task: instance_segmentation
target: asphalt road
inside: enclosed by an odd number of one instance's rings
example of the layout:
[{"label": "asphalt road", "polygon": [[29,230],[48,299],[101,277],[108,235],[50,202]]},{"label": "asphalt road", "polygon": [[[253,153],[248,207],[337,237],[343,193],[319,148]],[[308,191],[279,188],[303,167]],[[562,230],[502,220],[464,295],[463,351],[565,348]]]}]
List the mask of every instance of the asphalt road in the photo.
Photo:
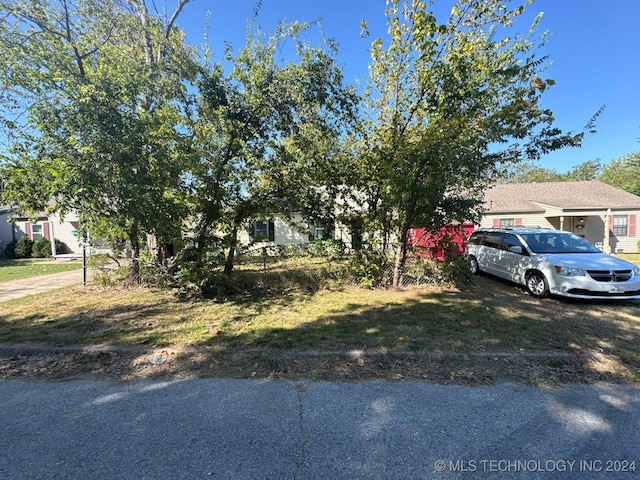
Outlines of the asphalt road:
[{"label": "asphalt road", "polygon": [[512,384],[477,388],[416,383],[327,383],[213,379],[175,381],[26,383],[18,381],[0,381],[0,479],[372,479],[527,478],[631,479],[640,477],[640,389],[626,386],[577,386],[548,391]]}]

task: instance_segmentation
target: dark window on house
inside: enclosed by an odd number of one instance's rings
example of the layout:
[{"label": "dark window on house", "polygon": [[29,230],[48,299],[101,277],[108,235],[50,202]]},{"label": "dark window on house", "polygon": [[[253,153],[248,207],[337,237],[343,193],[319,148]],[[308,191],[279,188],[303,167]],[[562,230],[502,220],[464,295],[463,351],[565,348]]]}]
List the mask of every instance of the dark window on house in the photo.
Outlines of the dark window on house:
[{"label": "dark window on house", "polygon": [[43,230],[43,225],[41,224],[32,224],[31,227],[31,240],[35,241],[39,240],[44,237]]},{"label": "dark window on house", "polygon": [[613,218],[613,235],[619,237],[623,236],[627,236],[628,232],[628,217],[625,215],[615,215]]},{"label": "dark window on house", "polygon": [[321,220],[313,219],[309,219],[309,226],[310,229],[309,234],[309,241],[323,240],[325,237],[325,231],[324,224]]},{"label": "dark window on house", "polygon": [[250,231],[251,236],[254,241],[275,241],[275,228],[273,218],[268,220],[257,220],[253,222]]},{"label": "dark window on house", "polygon": [[513,218],[503,218],[501,219],[500,220],[500,225],[499,223],[500,228],[511,228],[515,226],[515,219]]}]

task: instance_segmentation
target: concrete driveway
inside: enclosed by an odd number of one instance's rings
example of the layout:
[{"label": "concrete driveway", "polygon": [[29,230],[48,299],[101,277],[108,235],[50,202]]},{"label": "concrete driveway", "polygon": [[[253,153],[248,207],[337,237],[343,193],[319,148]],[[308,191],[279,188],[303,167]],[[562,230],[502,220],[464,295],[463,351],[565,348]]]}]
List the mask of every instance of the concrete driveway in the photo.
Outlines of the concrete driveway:
[{"label": "concrete driveway", "polygon": [[176,381],[27,383],[18,381],[0,381],[0,478],[5,479],[294,479],[515,479],[631,479],[640,477],[640,388],[610,385],[576,386],[547,391],[510,383],[487,387],[444,386],[425,383],[328,383],[214,379]]},{"label": "concrete driveway", "polygon": [[0,283],[0,302],[16,298],[22,297],[82,283],[82,269],[60,273],[40,276]]}]

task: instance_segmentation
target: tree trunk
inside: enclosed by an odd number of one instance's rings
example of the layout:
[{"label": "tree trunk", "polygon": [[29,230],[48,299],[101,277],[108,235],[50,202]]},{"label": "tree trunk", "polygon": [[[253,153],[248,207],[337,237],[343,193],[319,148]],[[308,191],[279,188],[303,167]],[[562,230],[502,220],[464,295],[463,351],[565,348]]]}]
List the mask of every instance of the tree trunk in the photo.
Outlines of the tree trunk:
[{"label": "tree trunk", "polygon": [[396,249],[394,265],[393,280],[393,287],[397,289],[402,286],[403,275],[408,253],[408,234],[414,219],[417,201],[415,195],[412,195],[407,203],[407,206],[405,212],[405,219],[400,232],[399,243]]},{"label": "tree trunk", "polygon": [[393,280],[393,287],[398,290],[402,285],[404,269],[406,262],[408,249],[407,245],[409,225],[406,222],[402,229],[398,245],[396,249],[394,265]]},{"label": "tree trunk", "polygon": [[223,274],[227,277],[231,275],[233,269],[236,249],[237,247],[237,235],[238,231],[236,226],[234,228],[231,235],[229,251],[226,260]]},{"label": "tree trunk", "polygon": [[135,282],[140,282],[140,267],[139,263],[140,251],[140,245],[138,233],[138,225],[135,221],[129,231],[129,240],[131,245],[132,253],[132,261],[131,265],[130,278]]}]

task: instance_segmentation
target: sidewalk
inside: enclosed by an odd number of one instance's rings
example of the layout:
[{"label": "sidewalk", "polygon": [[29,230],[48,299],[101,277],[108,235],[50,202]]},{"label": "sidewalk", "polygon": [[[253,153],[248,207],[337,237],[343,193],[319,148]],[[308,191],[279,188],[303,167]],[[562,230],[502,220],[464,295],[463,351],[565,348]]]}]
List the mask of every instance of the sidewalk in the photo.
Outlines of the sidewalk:
[{"label": "sidewalk", "polygon": [[0,302],[35,294],[41,293],[73,285],[77,285],[82,283],[82,269],[66,272],[40,276],[0,283]]}]

